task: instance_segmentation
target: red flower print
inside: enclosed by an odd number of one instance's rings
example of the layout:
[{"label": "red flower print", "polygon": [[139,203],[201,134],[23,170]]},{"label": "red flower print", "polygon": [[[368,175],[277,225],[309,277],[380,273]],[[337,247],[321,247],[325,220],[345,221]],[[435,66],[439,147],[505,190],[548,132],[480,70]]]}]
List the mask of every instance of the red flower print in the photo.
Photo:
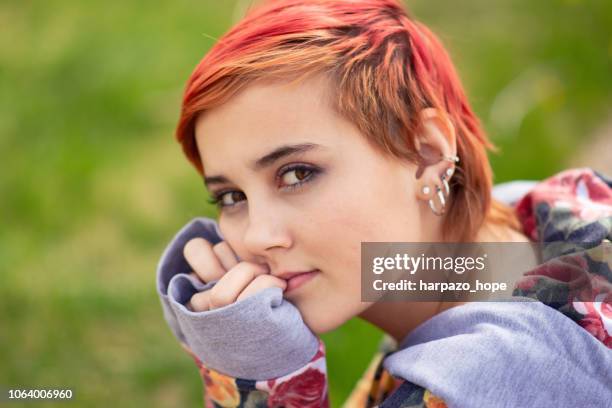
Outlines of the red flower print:
[{"label": "red flower print", "polygon": [[308,369],[284,382],[280,382],[271,392],[268,401],[268,407],[303,408],[322,408],[321,404],[327,402],[327,395],[323,396],[323,393],[327,394],[327,392],[324,374],[318,370],[313,368]]},{"label": "red flower print", "polygon": [[595,302],[573,302],[573,306],[575,310],[584,315],[584,316],[578,323],[591,334],[603,343],[607,347],[612,349],[612,293],[606,293],[598,295],[595,299]]}]

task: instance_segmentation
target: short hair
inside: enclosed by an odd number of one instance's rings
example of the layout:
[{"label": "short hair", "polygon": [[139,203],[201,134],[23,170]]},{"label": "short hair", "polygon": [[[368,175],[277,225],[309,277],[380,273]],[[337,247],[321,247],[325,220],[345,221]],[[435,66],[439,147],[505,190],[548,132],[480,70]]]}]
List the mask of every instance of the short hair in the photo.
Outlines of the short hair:
[{"label": "short hair", "polygon": [[199,63],[187,81],[176,136],[189,160],[202,176],[204,171],[195,140],[195,120],[199,114],[224,103],[239,91],[258,80],[301,78],[314,73],[325,73],[334,89],[329,93],[334,108],[354,125],[383,154],[418,163],[420,159],[413,140],[422,125],[419,110],[429,107],[437,108],[446,115],[456,129],[457,153],[461,159],[451,180],[451,195],[443,224],[444,240],[460,242],[473,240],[486,218],[519,229],[517,219],[511,209],[491,198],[492,172],[486,151],[496,149],[487,137],[467,98],[450,57],[438,38],[425,25],[411,17],[403,5],[397,0],[270,0],[253,9],[215,44]]}]

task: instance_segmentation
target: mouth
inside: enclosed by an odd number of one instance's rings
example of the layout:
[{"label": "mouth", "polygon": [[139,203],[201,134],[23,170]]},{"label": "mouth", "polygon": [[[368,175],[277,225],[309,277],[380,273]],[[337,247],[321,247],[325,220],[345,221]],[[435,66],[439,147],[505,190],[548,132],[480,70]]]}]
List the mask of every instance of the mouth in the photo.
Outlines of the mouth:
[{"label": "mouth", "polygon": [[320,271],[317,269],[302,273],[296,274],[287,279],[287,286],[285,292],[285,294],[289,293],[294,291],[316,276]]}]

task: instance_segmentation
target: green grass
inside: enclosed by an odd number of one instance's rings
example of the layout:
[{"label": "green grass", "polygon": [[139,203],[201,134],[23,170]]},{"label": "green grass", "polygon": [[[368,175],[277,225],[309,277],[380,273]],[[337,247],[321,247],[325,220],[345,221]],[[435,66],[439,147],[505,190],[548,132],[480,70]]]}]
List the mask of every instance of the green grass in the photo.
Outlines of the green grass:
[{"label": "green grass", "polygon": [[[210,46],[230,25],[235,1],[137,1],[113,2],[5,1],[0,4],[0,143],[0,219],[0,386],[72,387],[77,402],[66,406],[201,406],[202,386],[193,362],[179,347],[164,323],[154,284],[154,269],[164,246],[178,228],[195,215],[214,216],[214,210],[206,203],[201,181],[187,163],[173,137],[183,86],[191,70]],[[612,89],[612,3],[605,1],[500,1],[493,3],[477,0],[440,4],[422,0],[409,3],[414,15],[431,25],[449,47],[474,107],[503,153],[492,158],[497,181],[521,178],[539,179],[564,168],[574,151],[587,142],[593,129],[604,121],[610,113]],[[368,363],[380,334],[364,322],[354,321],[326,336],[332,404],[339,406]]]}]

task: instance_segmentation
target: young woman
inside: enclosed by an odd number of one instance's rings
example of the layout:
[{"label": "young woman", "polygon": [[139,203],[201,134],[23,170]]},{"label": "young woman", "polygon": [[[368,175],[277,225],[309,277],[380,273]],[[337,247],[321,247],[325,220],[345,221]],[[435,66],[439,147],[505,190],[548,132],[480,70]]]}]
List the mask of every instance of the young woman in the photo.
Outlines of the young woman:
[{"label": "young woman", "polygon": [[[494,200],[487,150],[492,148],[469,104],[447,53],[429,28],[411,18],[397,0],[280,0],[263,3],[223,36],[198,65],[187,82],[177,135],[187,157],[202,176],[220,211],[219,219],[197,218],[184,227],[166,248],[158,267],[158,288],[167,321],[184,348],[195,358],[204,379],[206,406],[285,407],[328,407],[325,348],[318,336],[357,316],[379,327],[388,335],[345,407],[480,406],[610,406],[612,399],[612,293],[609,246],[612,228],[612,182],[590,169],[569,170],[517,192],[519,199]],[[540,268],[533,256],[531,275],[517,283],[516,302],[363,302],[360,294],[360,242],[548,242],[553,240],[589,243],[588,250],[578,250],[559,258],[555,268]],[[566,290],[572,286],[569,271],[581,272],[597,283],[590,298],[567,297],[565,302],[547,302],[540,294]]]}]

